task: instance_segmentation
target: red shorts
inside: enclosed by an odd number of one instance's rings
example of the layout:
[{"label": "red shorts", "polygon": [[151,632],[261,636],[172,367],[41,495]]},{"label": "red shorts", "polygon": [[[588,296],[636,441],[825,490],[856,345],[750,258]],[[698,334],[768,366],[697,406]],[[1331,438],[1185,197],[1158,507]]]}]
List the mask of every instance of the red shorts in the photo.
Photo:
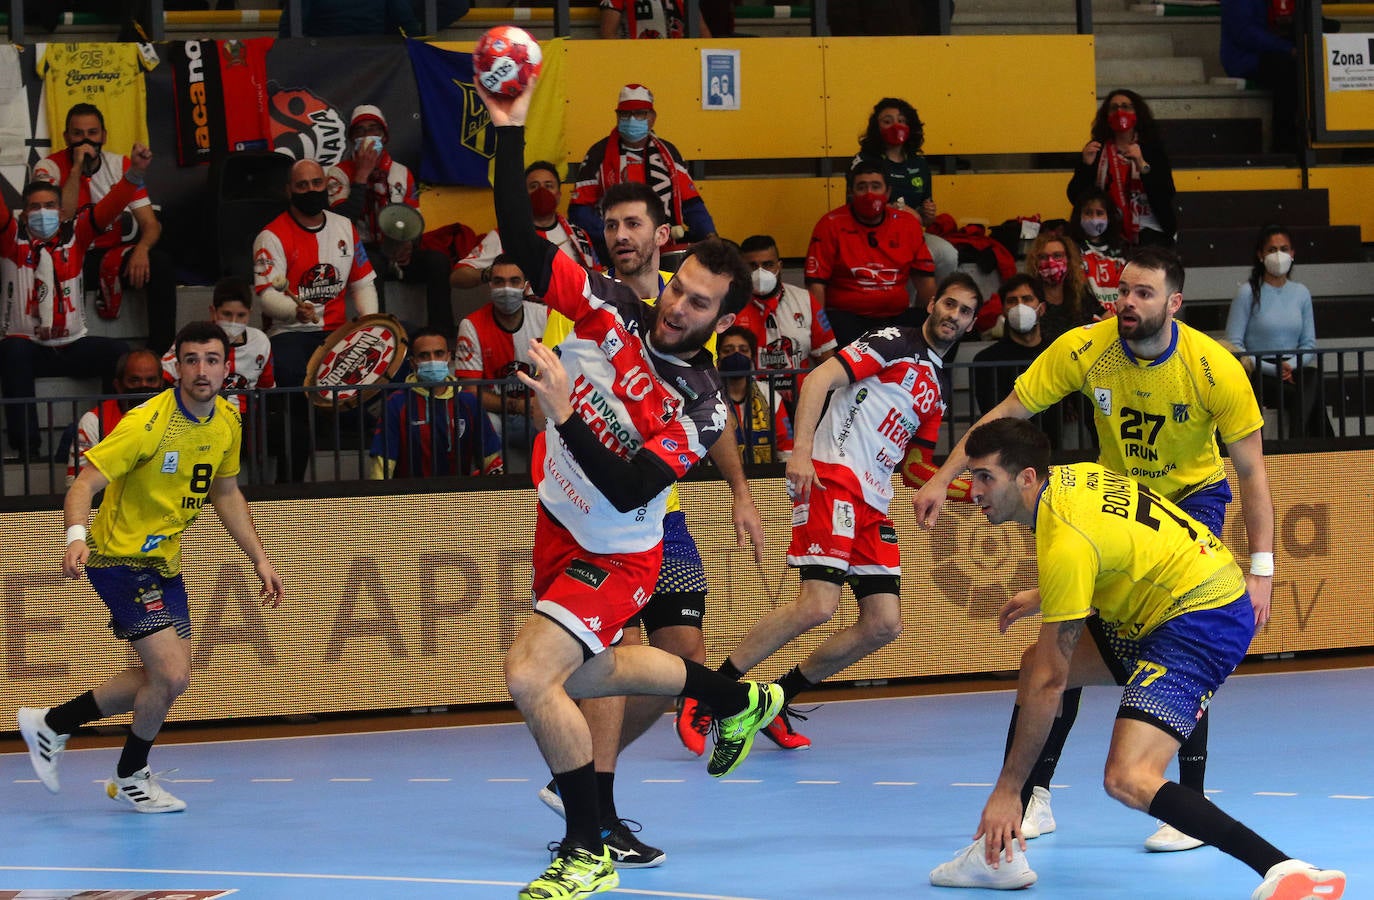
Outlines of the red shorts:
[{"label": "red shorts", "polygon": [[619,640],[622,626],[644,606],[652,595],[662,560],[662,543],[640,553],[594,554],[581,547],[570,532],[551,517],[540,504],[537,519],[533,552],[534,570],[533,589],[535,610],[558,623],[595,655]]},{"label": "red shorts", "polygon": [[818,481],[812,485],[809,505],[794,501],[791,540],[786,561],[793,567],[812,565],[826,566],[854,575],[900,575],[900,550],[894,525],[887,515],[876,510],[865,502],[861,488],[848,486],[832,474],[818,472],[825,483]]}]

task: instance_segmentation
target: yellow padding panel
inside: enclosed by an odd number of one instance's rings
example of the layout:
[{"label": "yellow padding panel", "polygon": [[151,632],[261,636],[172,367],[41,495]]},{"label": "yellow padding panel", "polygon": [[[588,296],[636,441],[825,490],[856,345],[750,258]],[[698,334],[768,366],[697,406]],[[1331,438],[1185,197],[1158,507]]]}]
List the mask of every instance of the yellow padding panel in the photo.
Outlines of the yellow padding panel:
[{"label": "yellow padding panel", "polygon": [[1301,172],[1297,169],[1223,169],[1211,170],[1195,169],[1197,170],[1174,171],[1175,188],[1179,191],[1289,190],[1301,188]]},{"label": "yellow padding panel", "polygon": [[1071,174],[1065,170],[1048,172],[969,174],[953,176],[934,176],[933,181],[933,197],[940,213],[949,213],[961,224],[974,220],[981,220],[992,226],[1011,218],[1038,214],[1044,219],[1067,217],[1072,210],[1065,193]]},{"label": "yellow padding panel", "polygon": [[1358,224],[1361,229],[1361,241],[1374,243],[1374,204],[1370,204],[1370,197],[1374,195],[1374,167],[1364,166],[1360,167],[1336,167],[1311,169],[1309,175],[1310,186],[1314,188],[1326,188],[1329,192],[1330,216],[1334,224]]},{"label": "yellow padding panel", "polygon": [[753,234],[771,234],[778,243],[780,254],[785,257],[800,257],[805,255],[813,227],[821,216],[844,201],[843,181],[839,182],[839,192],[832,191],[826,179],[745,179],[702,182],[699,186],[720,234],[738,242]]}]

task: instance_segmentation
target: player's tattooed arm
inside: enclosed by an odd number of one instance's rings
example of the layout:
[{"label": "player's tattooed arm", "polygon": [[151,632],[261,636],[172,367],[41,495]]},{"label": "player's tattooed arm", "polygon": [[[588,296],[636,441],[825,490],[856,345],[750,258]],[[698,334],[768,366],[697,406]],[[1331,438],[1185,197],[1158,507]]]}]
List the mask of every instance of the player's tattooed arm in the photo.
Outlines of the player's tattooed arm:
[{"label": "player's tattooed arm", "polygon": [[1077,644],[1085,628],[1085,620],[1076,620],[1060,623],[1057,631],[1056,646],[1066,662],[1072,658]]}]

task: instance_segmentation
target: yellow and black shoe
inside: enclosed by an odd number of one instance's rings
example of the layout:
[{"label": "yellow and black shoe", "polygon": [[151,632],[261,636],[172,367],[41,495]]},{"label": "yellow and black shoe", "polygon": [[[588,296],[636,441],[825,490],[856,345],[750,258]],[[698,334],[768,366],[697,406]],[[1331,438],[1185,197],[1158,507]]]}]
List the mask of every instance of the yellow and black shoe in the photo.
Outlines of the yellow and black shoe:
[{"label": "yellow and black shoe", "polygon": [[608,850],[603,845],[599,855],[580,847],[562,850],[542,875],[527,885],[518,895],[519,900],[572,900],[611,890],[618,886],[619,878]]}]

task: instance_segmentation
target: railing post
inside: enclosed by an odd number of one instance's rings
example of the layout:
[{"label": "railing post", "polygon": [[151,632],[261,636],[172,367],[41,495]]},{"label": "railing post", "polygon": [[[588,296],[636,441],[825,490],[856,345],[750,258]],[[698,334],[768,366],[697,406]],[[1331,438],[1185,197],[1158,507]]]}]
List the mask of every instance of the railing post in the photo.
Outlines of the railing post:
[{"label": "railing post", "polygon": [[828,5],[827,0],[812,0],[812,36],[825,37],[832,35],[828,21]]},{"label": "railing post", "polygon": [[1082,35],[1093,34],[1092,9],[1092,0],[1075,0],[1076,20],[1076,33]]},{"label": "railing post", "polygon": [[554,0],[554,36],[559,37],[570,37],[571,31],[570,0]]},{"label": "railing post", "polygon": [[26,44],[24,22],[24,0],[10,0],[9,7],[9,39],[12,44]]}]

